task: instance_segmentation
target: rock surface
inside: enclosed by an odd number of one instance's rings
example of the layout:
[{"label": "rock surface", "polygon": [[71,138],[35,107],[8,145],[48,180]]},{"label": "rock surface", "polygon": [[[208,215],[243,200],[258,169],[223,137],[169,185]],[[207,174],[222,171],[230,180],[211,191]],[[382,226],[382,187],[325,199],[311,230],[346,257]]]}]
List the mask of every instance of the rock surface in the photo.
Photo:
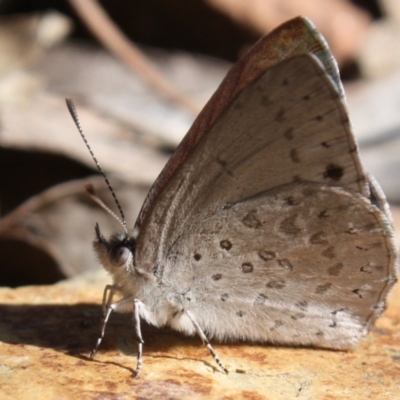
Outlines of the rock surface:
[{"label": "rock surface", "polygon": [[166,329],[161,330],[148,326],[143,326],[144,348],[144,364],[140,378],[133,377],[136,361],[136,347],[132,323],[128,315],[113,315],[106,331],[105,338],[93,361],[87,358],[99,332],[100,301],[103,287],[109,280],[104,274],[91,273],[51,286],[33,286],[14,289],[0,288],[0,390],[2,399],[144,399],[298,399],[399,399],[400,353],[400,285],[392,292],[387,309],[368,336],[355,348],[346,352],[304,348],[289,348],[243,344],[214,344],[214,348],[230,371],[228,375],[219,370],[198,337],[187,337]]}]

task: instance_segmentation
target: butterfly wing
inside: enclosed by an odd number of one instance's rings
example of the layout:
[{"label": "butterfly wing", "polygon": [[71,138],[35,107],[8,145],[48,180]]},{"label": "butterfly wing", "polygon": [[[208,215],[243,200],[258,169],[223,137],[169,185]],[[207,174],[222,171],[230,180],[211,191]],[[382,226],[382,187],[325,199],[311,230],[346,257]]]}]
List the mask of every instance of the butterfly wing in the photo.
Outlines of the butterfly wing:
[{"label": "butterfly wing", "polygon": [[324,66],[325,73],[329,75],[333,82],[340,97],[344,100],[344,92],[340,79],[337,65],[330,52],[324,38],[319,34],[314,25],[308,18],[298,17],[288,21],[277,28],[268,35],[262,38],[248,51],[246,55],[233,66],[217,90],[199,115],[188,133],[182,141],[153,185],[144,203],[136,223],[136,228],[140,228],[144,220],[156,200],[158,195],[203,136],[210,131],[211,127],[238,93],[259,77],[269,68],[288,58],[298,55],[309,53],[314,54]]},{"label": "butterfly wing", "polygon": [[[360,161],[340,89],[327,73],[322,63],[314,55],[306,54],[282,61],[268,69],[238,92],[191,147],[162,185],[156,188],[139,219],[135,258],[135,265],[156,275],[175,301],[191,311],[200,325],[211,335],[220,338],[243,338],[291,344],[308,344],[337,348],[343,348],[357,342],[368,330],[373,322],[383,310],[386,296],[396,279],[397,259],[390,218],[386,203],[377,186],[366,177]],[[168,321],[174,328],[184,330],[188,325],[184,315],[179,315]]]},{"label": "butterfly wing", "polygon": [[344,348],[356,343],[366,334],[374,321],[382,313],[387,292],[396,280],[393,268],[396,257],[391,229],[384,214],[361,195],[343,189],[310,182],[284,185],[255,197],[235,204],[192,224],[173,245],[166,263],[164,281],[166,285],[175,286],[175,293],[184,293],[182,301],[209,335],[221,339],[244,339],[296,345],[312,345],[335,348]]},{"label": "butterfly wing", "polygon": [[367,182],[358,157],[357,149],[349,124],[345,107],[332,82],[326,75],[319,62],[312,55],[303,55],[284,61],[268,70],[257,80],[244,89],[225,110],[208,132],[191,152],[160,193],[140,228],[135,257],[137,265],[162,265],[172,245],[182,233],[193,221],[217,212],[222,208],[283,185],[293,182],[309,181],[338,186],[357,191],[363,195],[368,195]]}]

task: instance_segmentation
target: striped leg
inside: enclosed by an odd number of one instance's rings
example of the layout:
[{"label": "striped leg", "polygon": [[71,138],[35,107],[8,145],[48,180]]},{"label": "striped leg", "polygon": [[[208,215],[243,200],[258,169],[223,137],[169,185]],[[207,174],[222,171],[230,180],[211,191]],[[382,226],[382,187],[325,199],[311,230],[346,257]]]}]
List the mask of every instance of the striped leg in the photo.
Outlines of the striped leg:
[{"label": "striped leg", "polygon": [[103,318],[105,318],[107,310],[111,304],[114,296],[116,292],[120,289],[119,286],[115,285],[106,285],[103,293],[102,310]]},{"label": "striped leg", "polygon": [[[105,333],[105,329],[110,316],[113,311],[117,311],[117,313],[119,309],[126,309],[127,304],[132,303],[132,298],[125,298],[113,304],[109,304],[105,310],[102,326],[101,332],[97,340],[96,344],[94,348],[90,353],[89,358],[93,358],[97,351],[100,345]],[[112,299],[113,292],[111,287],[110,292],[110,296],[108,297],[108,301]],[[106,299],[106,295],[107,287],[106,287],[103,298]],[[103,302],[103,308],[105,305]],[[108,285],[109,287],[113,285]]]},{"label": "striped leg", "polygon": [[143,304],[140,300],[136,299],[134,299],[134,321],[137,341],[138,343],[137,364],[137,366],[135,372],[135,376],[139,376],[142,366],[142,355],[143,345],[144,341],[143,341],[141,333],[140,312],[140,307],[144,305]]},{"label": "striped leg", "polygon": [[185,313],[191,321],[195,328],[203,343],[204,344],[206,345],[210,352],[212,356],[218,365],[225,373],[229,372],[222,363],[219,358],[215,352],[208,339],[207,338],[191,312],[185,309]]}]

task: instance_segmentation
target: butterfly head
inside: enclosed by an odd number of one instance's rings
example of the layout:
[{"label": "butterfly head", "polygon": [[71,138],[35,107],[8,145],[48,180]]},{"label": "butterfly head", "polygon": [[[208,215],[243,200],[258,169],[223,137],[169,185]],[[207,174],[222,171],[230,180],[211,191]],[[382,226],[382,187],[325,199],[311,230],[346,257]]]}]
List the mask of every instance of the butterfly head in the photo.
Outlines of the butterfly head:
[{"label": "butterfly head", "polygon": [[93,244],[96,253],[101,263],[105,269],[113,275],[124,270],[128,273],[133,272],[134,268],[133,262],[135,250],[135,235],[130,235],[125,232],[116,234],[106,239],[101,232],[98,224],[96,224],[95,230],[96,234],[96,238]]}]

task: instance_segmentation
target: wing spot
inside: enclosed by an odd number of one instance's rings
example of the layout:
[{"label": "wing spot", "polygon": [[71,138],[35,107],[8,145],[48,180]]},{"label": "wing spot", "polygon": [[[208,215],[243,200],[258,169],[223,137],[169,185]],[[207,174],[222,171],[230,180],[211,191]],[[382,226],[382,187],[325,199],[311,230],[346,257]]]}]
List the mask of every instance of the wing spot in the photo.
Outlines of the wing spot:
[{"label": "wing spot", "polygon": [[325,219],[329,217],[328,211],[325,209],[326,210],[322,210],[318,215],[318,218],[321,219]]},{"label": "wing spot", "polygon": [[228,163],[224,160],[219,157],[221,156],[217,156],[216,159],[217,162],[224,170],[229,176],[233,176],[232,170],[231,172],[227,167]]},{"label": "wing spot", "polygon": [[324,141],[325,142],[321,142],[321,146],[325,148],[330,148],[331,146],[328,142]]},{"label": "wing spot", "polygon": [[201,257],[202,258],[201,254],[197,253],[195,253],[194,256],[195,261],[200,261]]},{"label": "wing spot", "polygon": [[343,268],[344,267],[342,263],[338,263],[328,268],[328,274],[332,276],[339,276],[341,271]]},{"label": "wing spot", "polygon": [[327,239],[326,238],[327,236],[325,232],[324,232],[321,231],[314,234],[310,237],[309,241],[311,244],[324,245],[328,245],[329,243]]},{"label": "wing spot", "polygon": [[236,314],[238,317],[242,317],[246,314],[244,312],[240,310],[241,311],[237,311]]},{"label": "wing spot", "polygon": [[328,291],[329,289],[332,285],[332,284],[328,282],[322,285],[317,286],[316,289],[316,294],[322,294]]},{"label": "wing spot", "polygon": [[300,204],[300,202],[295,200],[296,199],[292,196],[289,196],[284,199],[284,206],[296,206]]},{"label": "wing spot", "polygon": [[303,313],[298,313],[296,314],[291,316],[291,319],[296,320],[301,319],[305,317],[305,314]]},{"label": "wing spot", "polygon": [[229,295],[226,293],[225,293],[221,295],[221,301],[225,301],[224,302],[229,298]]},{"label": "wing spot", "polygon": [[300,300],[299,302],[295,303],[295,306],[301,310],[304,311],[306,311],[308,307],[308,302],[305,300]]},{"label": "wing spot", "polygon": [[344,170],[343,167],[333,163],[331,163],[326,166],[325,173],[324,171],[323,176],[325,179],[329,179],[333,181],[340,181],[344,174]]},{"label": "wing spot", "polygon": [[254,269],[252,264],[248,262],[246,262],[241,265],[241,269],[243,273],[249,273],[253,272],[253,268]]},{"label": "wing spot", "polygon": [[359,298],[363,298],[363,296],[360,292],[360,289],[355,289],[351,291],[359,297]]},{"label": "wing spot", "polygon": [[295,223],[296,215],[292,215],[292,216],[285,218],[280,224],[280,230],[286,234],[289,235],[295,235],[300,234],[301,230]]},{"label": "wing spot", "polygon": [[275,320],[274,326],[268,329],[271,331],[275,331],[274,330],[279,328],[284,325],[284,324],[282,320]]},{"label": "wing spot", "polygon": [[315,117],[315,120],[319,122],[320,122],[325,118],[323,116],[319,115]]},{"label": "wing spot", "polygon": [[262,225],[260,221],[257,217],[256,214],[256,210],[252,210],[242,219],[242,223],[246,226],[250,228],[256,229],[261,227]]},{"label": "wing spot", "polygon": [[256,299],[254,301],[254,305],[260,305],[265,304],[265,303],[268,298],[267,296],[261,293],[256,297]]},{"label": "wing spot", "polygon": [[232,247],[232,243],[228,240],[222,240],[220,243],[220,247],[225,250],[229,251]]},{"label": "wing spot", "polygon": [[368,265],[360,267],[360,272],[368,274],[372,274],[371,266]]},{"label": "wing spot", "polygon": [[280,259],[282,260],[278,260],[279,265],[287,271],[289,271],[289,272],[293,270],[293,266],[292,265],[288,259]]},{"label": "wing spot", "polygon": [[286,286],[286,282],[283,280],[272,280],[266,284],[266,287],[274,289],[282,289]]},{"label": "wing spot", "polygon": [[217,281],[221,279],[222,278],[222,274],[214,274],[213,276],[212,274],[212,279],[215,281]]},{"label": "wing spot", "polygon": [[272,251],[262,250],[261,249],[258,253],[259,257],[263,260],[265,261],[269,261],[275,259],[276,255],[276,253]]},{"label": "wing spot", "polygon": [[330,246],[323,251],[321,253],[322,256],[329,259],[332,259],[336,257],[334,250],[334,246]]}]

